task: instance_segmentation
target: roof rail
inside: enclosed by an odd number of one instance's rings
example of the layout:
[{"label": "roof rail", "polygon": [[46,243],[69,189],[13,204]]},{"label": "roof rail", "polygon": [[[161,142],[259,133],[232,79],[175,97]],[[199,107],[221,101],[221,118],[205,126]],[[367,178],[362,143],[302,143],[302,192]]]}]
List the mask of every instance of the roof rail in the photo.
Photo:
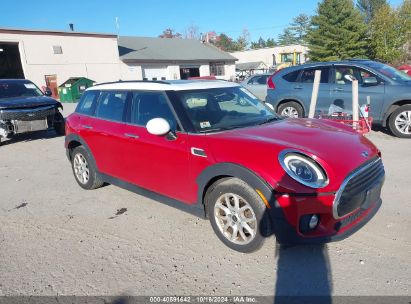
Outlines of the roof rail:
[{"label": "roof rail", "polygon": [[120,81],[107,82],[95,84],[94,86],[97,86],[109,84],[127,83],[152,83],[165,84],[169,84],[171,83],[166,81],[148,80],[129,80],[125,81],[119,80]]}]

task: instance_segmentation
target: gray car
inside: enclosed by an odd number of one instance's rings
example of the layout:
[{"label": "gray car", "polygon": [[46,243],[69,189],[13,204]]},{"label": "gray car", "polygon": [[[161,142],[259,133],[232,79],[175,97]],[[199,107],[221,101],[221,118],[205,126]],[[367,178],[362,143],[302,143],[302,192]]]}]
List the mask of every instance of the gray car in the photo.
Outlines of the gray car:
[{"label": "gray car", "polygon": [[240,83],[241,85],[252,93],[261,100],[265,101],[267,93],[267,83],[268,77],[272,75],[270,74],[257,74],[249,77],[244,80]]},{"label": "gray car", "polygon": [[373,118],[373,122],[388,128],[395,136],[411,138],[411,77],[385,64],[369,60],[347,60],[349,61],[314,63],[282,69],[268,79],[266,102],[270,103],[280,115],[288,117],[304,117],[308,115],[312,92],[315,70],[321,70],[321,80],[316,110],[317,112],[327,113],[336,108],[348,112],[352,111],[352,79],[357,79],[359,83],[359,106],[366,104],[368,95],[371,101],[370,114]]}]

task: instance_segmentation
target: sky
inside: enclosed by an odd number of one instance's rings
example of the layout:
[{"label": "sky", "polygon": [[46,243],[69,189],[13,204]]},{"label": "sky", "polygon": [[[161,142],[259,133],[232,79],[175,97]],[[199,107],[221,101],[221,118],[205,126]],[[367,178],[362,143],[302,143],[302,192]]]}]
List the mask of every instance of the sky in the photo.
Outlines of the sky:
[{"label": "sky", "polygon": [[[291,21],[296,16],[302,13],[309,15],[315,15],[319,0],[258,0],[254,1],[236,0],[205,0],[201,1],[193,0],[99,0],[46,1],[42,0],[30,1],[18,0],[6,1],[2,0],[1,7],[0,27],[38,29],[69,30],[68,24],[73,23],[76,31],[111,33],[117,34],[116,17],[118,18],[119,29],[118,34],[123,35],[157,37],[165,28],[171,28],[183,34],[190,25],[195,25],[199,27],[199,32],[215,31],[219,34],[223,32],[236,39],[245,27],[249,30],[251,41],[256,41],[261,36],[265,39],[272,37],[276,38]],[[403,0],[388,0],[392,5],[396,6],[401,4]]]}]

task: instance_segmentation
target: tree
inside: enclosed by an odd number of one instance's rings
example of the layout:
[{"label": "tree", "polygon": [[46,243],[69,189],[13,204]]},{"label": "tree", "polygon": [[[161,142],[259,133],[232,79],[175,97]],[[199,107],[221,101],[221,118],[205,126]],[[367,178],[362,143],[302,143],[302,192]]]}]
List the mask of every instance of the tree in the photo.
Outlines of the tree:
[{"label": "tree", "polygon": [[258,49],[266,47],[266,42],[261,36],[257,42],[251,42],[251,49]]},{"label": "tree", "polygon": [[234,44],[234,47],[236,51],[242,51],[246,49],[249,44],[250,36],[248,29],[244,28],[241,35],[239,36]]},{"label": "tree", "polygon": [[288,28],[295,34],[296,38],[299,42],[300,43],[304,43],[311,24],[311,19],[308,15],[302,14],[301,14],[296,17],[293,20],[290,27]]},{"label": "tree", "polygon": [[164,30],[160,36],[159,34],[159,38],[182,38],[182,36],[181,34],[174,31],[174,29],[168,28]]},{"label": "tree", "polygon": [[274,38],[268,38],[266,41],[266,47],[275,47],[277,44]]},{"label": "tree", "polygon": [[382,61],[394,64],[405,62],[407,55],[406,47],[410,40],[411,42],[411,0],[405,0],[401,6],[397,9],[394,9],[387,4],[378,9],[375,13],[370,23],[370,44],[372,51],[372,57]]},{"label": "tree", "polygon": [[326,61],[339,60],[351,58],[366,57],[367,51],[366,47],[368,43],[366,39],[367,27],[359,11],[355,9],[351,0],[324,0],[318,5],[317,14],[312,19],[312,26],[308,32],[307,39],[310,48],[309,57],[314,61]]},{"label": "tree", "polygon": [[184,36],[185,39],[189,39],[200,40],[199,26],[195,25],[196,24],[191,24],[186,28]]},{"label": "tree", "polygon": [[285,28],[282,34],[279,35],[278,40],[279,44],[282,45],[289,45],[296,44],[299,42],[298,39],[290,28]]},{"label": "tree", "polygon": [[356,5],[356,6],[362,14],[366,23],[370,23],[376,12],[382,7],[386,5],[388,5],[387,0],[357,0]]},{"label": "tree", "polygon": [[223,33],[221,33],[216,39],[214,43],[215,45],[216,46],[221,49],[228,52],[236,51],[236,47],[235,43],[232,38]]}]

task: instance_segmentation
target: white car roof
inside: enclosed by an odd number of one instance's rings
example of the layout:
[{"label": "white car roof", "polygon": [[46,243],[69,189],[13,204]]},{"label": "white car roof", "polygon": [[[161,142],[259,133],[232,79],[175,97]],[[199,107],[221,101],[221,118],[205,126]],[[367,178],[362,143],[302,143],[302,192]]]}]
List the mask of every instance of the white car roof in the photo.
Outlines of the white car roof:
[{"label": "white car roof", "polygon": [[106,83],[98,84],[94,86],[89,88],[88,90],[146,90],[159,91],[172,90],[176,91],[189,90],[204,89],[234,87],[239,87],[240,85],[236,83],[232,82],[217,80],[176,80],[168,81],[122,81],[110,83]]}]

